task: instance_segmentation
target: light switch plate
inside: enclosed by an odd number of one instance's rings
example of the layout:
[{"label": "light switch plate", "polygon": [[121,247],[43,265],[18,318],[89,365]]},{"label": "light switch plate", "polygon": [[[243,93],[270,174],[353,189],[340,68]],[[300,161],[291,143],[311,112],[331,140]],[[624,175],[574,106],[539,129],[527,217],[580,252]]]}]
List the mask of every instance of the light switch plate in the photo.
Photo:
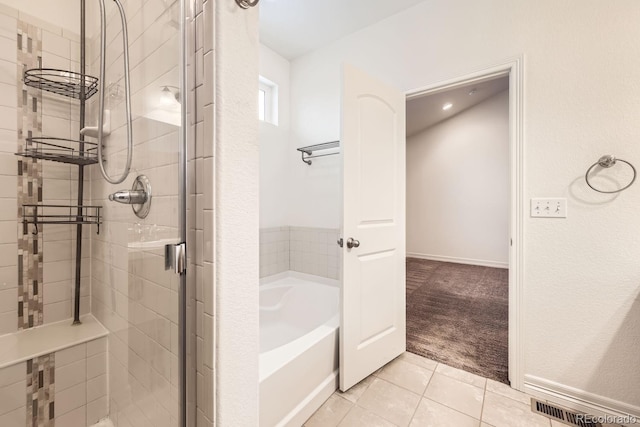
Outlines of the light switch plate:
[{"label": "light switch plate", "polygon": [[531,198],[531,217],[536,218],[567,218],[567,202],[565,198]]}]

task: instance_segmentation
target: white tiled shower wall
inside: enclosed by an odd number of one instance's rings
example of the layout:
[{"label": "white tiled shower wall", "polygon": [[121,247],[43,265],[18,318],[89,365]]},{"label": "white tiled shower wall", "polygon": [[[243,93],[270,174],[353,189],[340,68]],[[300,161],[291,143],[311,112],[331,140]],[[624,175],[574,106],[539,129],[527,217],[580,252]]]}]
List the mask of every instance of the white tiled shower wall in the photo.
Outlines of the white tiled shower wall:
[{"label": "white tiled shower wall", "polygon": [[26,388],[27,373],[26,360],[14,365],[0,369],[0,425],[5,426],[22,426],[26,425]]},{"label": "white tiled shower wall", "polygon": [[188,79],[190,106],[187,115],[189,126],[188,168],[189,172],[188,182],[189,193],[187,223],[189,234],[189,245],[195,245],[195,250],[189,250],[189,269],[192,273],[188,278],[189,284],[188,289],[195,289],[195,326],[194,330],[196,342],[195,354],[196,372],[196,427],[213,427],[214,423],[214,298],[214,181],[214,72],[214,0],[194,0],[192,5],[194,18],[190,23],[188,35]]},{"label": "white tiled shower wall", "polygon": [[55,397],[56,425],[73,427],[78,426],[91,426],[108,415],[107,376],[107,338],[100,339],[81,344],[55,353]]},{"label": "white tiled shower wall", "polygon": [[0,7],[0,335],[16,331],[18,327],[18,281],[17,262],[18,258],[17,239],[17,160],[14,154],[17,150],[17,50],[17,19],[16,12],[6,7]]},{"label": "white tiled shower wall", "polygon": [[339,279],[341,274],[340,255],[340,248],[337,243],[339,236],[339,230],[333,229],[306,227],[297,227],[283,226],[285,227],[266,228],[260,229],[260,277],[265,277],[284,272],[289,270],[328,278],[333,279]]},{"label": "white tiled shower wall", "polygon": [[[95,340],[55,352],[55,419],[56,425],[67,427],[84,427],[92,425],[108,415],[106,359],[107,343],[107,338],[100,338]],[[26,422],[27,415],[26,404],[31,397],[26,394],[27,386],[27,362],[23,361],[14,365],[0,369],[0,426],[20,426],[31,425]]]}]

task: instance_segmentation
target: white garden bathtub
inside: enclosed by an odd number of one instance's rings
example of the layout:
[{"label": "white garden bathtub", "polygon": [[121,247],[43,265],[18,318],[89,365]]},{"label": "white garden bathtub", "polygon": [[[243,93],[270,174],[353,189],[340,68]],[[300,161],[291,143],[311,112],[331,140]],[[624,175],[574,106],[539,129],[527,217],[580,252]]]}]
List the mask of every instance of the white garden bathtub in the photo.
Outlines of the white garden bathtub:
[{"label": "white garden bathtub", "polygon": [[300,426],[337,388],[338,353],[339,297],[338,281],[294,272],[287,272],[261,280],[260,289],[260,427],[287,426]]}]

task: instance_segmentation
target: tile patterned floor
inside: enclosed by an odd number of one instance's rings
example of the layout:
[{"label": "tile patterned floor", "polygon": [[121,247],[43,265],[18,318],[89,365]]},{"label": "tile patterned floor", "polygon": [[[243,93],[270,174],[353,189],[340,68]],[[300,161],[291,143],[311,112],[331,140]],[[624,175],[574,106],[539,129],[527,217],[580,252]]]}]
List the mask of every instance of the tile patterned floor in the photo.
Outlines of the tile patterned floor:
[{"label": "tile patterned floor", "polygon": [[530,396],[512,389],[504,384],[433,361],[411,353],[406,352],[399,357],[346,392],[336,391],[306,423],[305,427],[500,427],[558,427],[562,425],[542,416],[532,413],[530,409]]}]

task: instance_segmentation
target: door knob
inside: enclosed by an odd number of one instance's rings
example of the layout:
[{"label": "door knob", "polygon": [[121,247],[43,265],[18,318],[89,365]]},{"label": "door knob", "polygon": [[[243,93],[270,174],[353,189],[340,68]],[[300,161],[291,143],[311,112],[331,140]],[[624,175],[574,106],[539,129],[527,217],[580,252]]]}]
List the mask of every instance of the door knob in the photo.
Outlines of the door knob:
[{"label": "door knob", "polygon": [[338,246],[342,248],[343,246],[343,238],[339,238],[337,241],[337,244],[340,245]]},{"label": "door knob", "polygon": [[347,248],[351,249],[352,248],[357,248],[360,246],[360,242],[359,241],[352,238],[348,238],[346,244],[347,244]]}]

